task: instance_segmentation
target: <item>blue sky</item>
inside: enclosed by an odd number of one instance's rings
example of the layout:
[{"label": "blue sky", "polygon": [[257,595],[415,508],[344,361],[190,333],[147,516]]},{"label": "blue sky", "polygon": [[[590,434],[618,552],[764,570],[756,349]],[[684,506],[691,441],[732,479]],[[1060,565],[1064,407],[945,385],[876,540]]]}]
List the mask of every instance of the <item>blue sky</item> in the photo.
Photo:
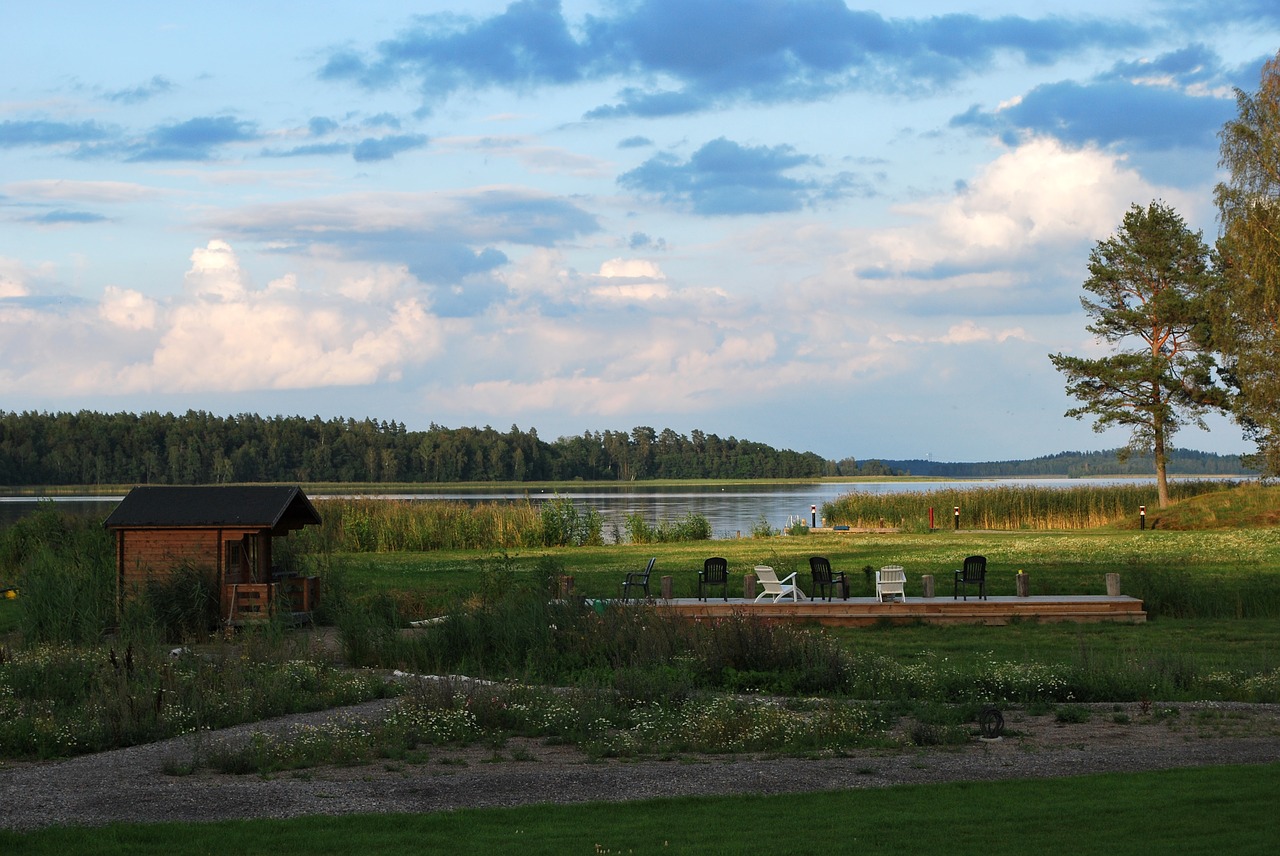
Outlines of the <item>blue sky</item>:
[{"label": "blue sky", "polygon": [[[641,425],[730,435],[828,456],[994,460],[1120,446],[1128,438],[1062,415],[1072,405],[1048,353],[1098,354],[1079,304],[1089,249],[1113,233],[1128,206],[1164,200],[1213,241],[1218,129],[1235,111],[1234,88],[1256,89],[1261,65],[1280,48],[1280,7],[1270,0],[1064,4],[1050,15],[1028,2],[941,3],[745,0],[273,3],[50,2],[5,8],[6,50],[0,54],[0,409],[209,412],[396,419],[409,425],[535,427],[543,438]],[[1174,444],[1218,453],[1249,450],[1233,424],[1216,418],[1208,432],[1184,428]]]}]

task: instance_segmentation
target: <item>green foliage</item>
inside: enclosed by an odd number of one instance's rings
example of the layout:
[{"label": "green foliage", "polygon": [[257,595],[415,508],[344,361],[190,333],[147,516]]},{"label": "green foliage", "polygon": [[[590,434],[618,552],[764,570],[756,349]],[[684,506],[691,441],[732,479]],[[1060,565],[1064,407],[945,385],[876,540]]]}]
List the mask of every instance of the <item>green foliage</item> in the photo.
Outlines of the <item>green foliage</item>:
[{"label": "green foliage", "polygon": [[543,542],[544,518],[531,502],[493,503],[471,503],[441,500],[347,499],[317,499],[315,504],[323,522],[320,527],[308,527],[292,535],[296,549],[306,552],[383,552],[470,549],[504,549],[539,545]]},{"label": "green foliage", "polygon": [[689,436],[642,426],[626,431],[587,432],[545,443],[534,430],[431,426],[425,431],[409,431],[404,424],[370,419],[329,419],[241,414],[223,418],[207,412],[129,414],[0,412],[0,485],[207,484],[262,481],[354,484],[496,482],[718,478],[817,478],[835,466],[813,453],[778,450],[764,444],[695,431]]},{"label": "green foliage", "polygon": [[642,515],[637,513],[627,515],[625,526],[627,540],[632,544],[638,545],[645,544],[686,542],[711,540],[712,534],[709,520],[703,515],[689,512],[681,520],[673,521],[664,520],[651,527]]},{"label": "green foliage", "polygon": [[0,533],[0,561],[14,573],[21,595],[16,602],[20,611],[18,623],[23,636],[30,642],[53,642],[90,643],[98,641],[115,622],[115,576],[111,537],[101,526],[82,518],[57,512],[51,503]]},{"label": "green foliage", "polygon": [[1280,475],[1280,328],[1280,210],[1280,53],[1263,65],[1258,92],[1251,94],[1236,90],[1238,117],[1226,123],[1220,134],[1220,166],[1226,168],[1229,176],[1214,189],[1222,230],[1217,249],[1222,261],[1223,281],[1214,324],[1214,344],[1222,351],[1228,376],[1237,389],[1233,413],[1257,445],[1257,453],[1249,460],[1270,476]]},{"label": "green foliage", "polygon": [[218,627],[220,619],[220,595],[216,571],[208,567],[184,565],[176,568],[166,577],[149,579],[141,595],[145,610],[157,631],[166,641],[177,642],[193,639],[202,639]]},{"label": "green foliage", "polygon": [[1118,426],[1132,429],[1131,449],[1153,452],[1161,506],[1168,503],[1166,472],[1169,441],[1187,419],[1203,427],[1202,413],[1226,407],[1226,393],[1216,385],[1207,337],[1210,309],[1209,299],[1217,280],[1209,264],[1209,251],[1199,233],[1192,232],[1175,210],[1155,201],[1145,209],[1135,204],[1126,214],[1118,234],[1098,243],[1089,258],[1090,275],[1083,288],[1094,296],[1081,299],[1091,322],[1086,329],[1118,350],[1109,356],[1091,359],[1053,353],[1049,358],[1067,380],[1067,392],[1083,404],[1067,411],[1067,416],[1093,418],[1096,431]]},{"label": "green foliage", "polygon": [[603,544],[603,523],[599,512],[593,509],[586,512],[580,512],[571,497],[557,496],[543,502],[540,509],[542,528],[542,545],[547,546],[578,546]]},{"label": "green foliage", "polygon": [[766,517],[762,514],[758,520],[753,525],[751,531],[751,537],[756,538],[770,538],[779,534],[779,531],[770,525]]}]

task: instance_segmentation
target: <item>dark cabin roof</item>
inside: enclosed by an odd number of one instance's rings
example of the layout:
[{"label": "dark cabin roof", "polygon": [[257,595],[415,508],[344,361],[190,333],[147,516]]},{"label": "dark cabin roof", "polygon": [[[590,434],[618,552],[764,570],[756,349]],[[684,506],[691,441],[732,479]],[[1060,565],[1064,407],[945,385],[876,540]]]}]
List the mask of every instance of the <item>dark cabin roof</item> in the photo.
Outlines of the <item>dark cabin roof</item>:
[{"label": "dark cabin roof", "polygon": [[129,528],[191,528],[236,527],[269,529],[279,533],[322,522],[318,513],[298,486],[142,486],[133,488],[103,523],[108,529]]}]

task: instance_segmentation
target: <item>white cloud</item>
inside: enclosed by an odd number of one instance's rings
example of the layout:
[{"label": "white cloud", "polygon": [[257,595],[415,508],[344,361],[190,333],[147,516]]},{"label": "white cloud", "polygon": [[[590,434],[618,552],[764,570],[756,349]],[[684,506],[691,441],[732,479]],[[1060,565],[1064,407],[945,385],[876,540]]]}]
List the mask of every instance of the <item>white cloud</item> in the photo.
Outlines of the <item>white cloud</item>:
[{"label": "white cloud", "polygon": [[166,195],[166,191],[130,182],[112,181],[82,181],[59,179],[46,179],[14,182],[4,185],[3,193],[21,198],[51,200],[62,200],[97,203],[117,203],[147,201]]},{"label": "white cloud", "polygon": [[27,296],[29,292],[26,286],[22,283],[0,271],[0,298],[10,298]]},{"label": "white cloud", "polygon": [[157,302],[134,290],[108,286],[99,305],[98,310],[101,317],[111,325],[127,330],[136,331],[153,329],[156,325],[159,309]]},{"label": "white cloud", "polygon": [[[253,289],[231,245],[216,239],[192,253],[182,292],[169,301],[157,300],[130,289],[108,286],[97,304],[69,308],[0,307],[0,361],[7,367],[0,375],[0,391],[45,391],[52,388],[64,394],[208,392],[298,389],[375,383],[402,378],[405,366],[419,364],[441,352],[444,329],[410,290],[381,289],[369,300],[303,289],[294,273],[279,277],[260,290]],[[376,281],[382,272],[374,271],[367,278]]]},{"label": "white cloud", "polygon": [[982,327],[970,320],[950,326],[946,333],[934,340],[941,344],[963,345],[984,342],[1003,342],[1013,339],[1028,341],[1032,339],[1023,328],[1019,327],[996,330],[986,327]]},{"label": "white cloud", "polygon": [[899,208],[899,212],[916,220],[912,225],[871,235],[870,242],[887,267],[902,270],[917,269],[946,261],[1017,258],[1033,251],[1106,237],[1113,231],[1131,203],[1161,197],[1168,199],[1174,192],[1151,187],[1136,170],[1124,166],[1123,159],[1095,148],[1070,149],[1053,139],[1035,139],[1001,155],[979,172],[962,192],[949,197]]},{"label": "white cloud", "polygon": [[659,266],[649,260],[615,258],[602,263],[598,275],[603,278],[613,278],[618,277],[657,280],[662,280],[666,278]]}]

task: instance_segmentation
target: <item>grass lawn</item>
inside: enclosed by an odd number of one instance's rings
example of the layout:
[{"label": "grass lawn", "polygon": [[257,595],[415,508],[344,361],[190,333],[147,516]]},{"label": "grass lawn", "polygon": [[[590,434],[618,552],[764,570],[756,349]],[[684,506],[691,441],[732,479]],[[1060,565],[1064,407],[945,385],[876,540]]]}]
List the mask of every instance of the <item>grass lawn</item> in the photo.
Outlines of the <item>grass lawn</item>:
[{"label": "grass lawn", "polygon": [[796,795],[681,798],[628,803],[454,811],[415,815],[331,817],[190,824],[115,825],[102,829],[55,829],[23,834],[0,831],[0,852],[7,854],[146,854],[269,853],[275,856],[361,852],[411,852],[555,854],[708,853],[799,853],[969,854],[1021,856],[1025,854],[1152,854],[1273,854],[1280,826],[1274,803],[1280,795],[1280,764],[1055,779],[909,786]]},{"label": "grass lawn", "polygon": [[1138,594],[1137,583],[1154,576],[1175,588],[1191,589],[1229,614],[1246,613],[1252,602],[1280,600],[1280,536],[1272,529],[1203,531],[959,532],[944,530],[930,534],[818,534],[757,539],[751,538],[672,544],[542,548],[497,553],[490,551],[439,551],[427,553],[347,553],[327,557],[331,565],[344,570],[353,591],[378,590],[402,592],[437,613],[477,587],[483,571],[501,567],[528,574],[550,566],[575,577],[576,591],[590,597],[617,597],[626,572],[642,569],[649,557],[656,557],[654,584],[664,575],[672,575],[676,597],[692,597],[696,591],[696,575],[705,557],[722,556],[729,560],[731,578],[739,579],[757,564],[772,565],[782,576],[796,570],[803,589],[810,586],[808,557],[826,555],[836,570],[849,573],[855,597],[873,594],[872,578],[864,570],[897,563],[907,569],[907,595],[920,595],[922,574],[934,574],[939,596],[948,595],[951,574],[970,553],[988,556],[988,589],[992,595],[1014,595],[1017,570],[1029,573],[1032,594],[1104,594],[1106,573],[1120,573],[1123,592]]}]

